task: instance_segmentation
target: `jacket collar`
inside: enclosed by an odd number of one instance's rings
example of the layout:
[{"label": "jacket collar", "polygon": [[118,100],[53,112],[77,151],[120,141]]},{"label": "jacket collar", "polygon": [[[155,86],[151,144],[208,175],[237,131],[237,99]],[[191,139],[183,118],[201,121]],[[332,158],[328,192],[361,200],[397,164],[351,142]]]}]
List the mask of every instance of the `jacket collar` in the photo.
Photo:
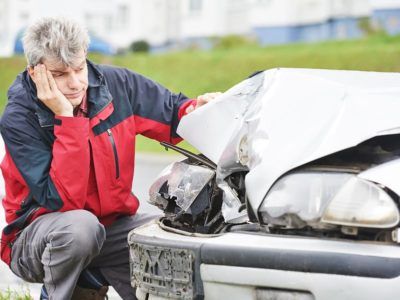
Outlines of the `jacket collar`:
[{"label": "jacket collar", "polygon": [[88,60],[87,59],[88,71],[88,80],[89,84],[88,89],[88,94],[89,113],[88,115],[90,119],[97,115],[107,107],[112,101],[112,95],[111,95],[106,82],[103,74],[97,65]]},{"label": "jacket collar", "polygon": [[[89,108],[88,117],[93,118],[105,109],[112,101],[112,97],[109,91],[103,74],[97,65],[88,60],[87,59],[88,75],[88,88],[87,92],[88,110]],[[36,109],[35,113],[38,118],[41,127],[50,127],[54,125],[54,113],[41,102],[37,97],[37,91],[34,83],[27,71],[23,71],[23,77],[29,91],[30,96],[34,101],[36,105]],[[103,118],[107,117],[112,111],[103,117]]]}]

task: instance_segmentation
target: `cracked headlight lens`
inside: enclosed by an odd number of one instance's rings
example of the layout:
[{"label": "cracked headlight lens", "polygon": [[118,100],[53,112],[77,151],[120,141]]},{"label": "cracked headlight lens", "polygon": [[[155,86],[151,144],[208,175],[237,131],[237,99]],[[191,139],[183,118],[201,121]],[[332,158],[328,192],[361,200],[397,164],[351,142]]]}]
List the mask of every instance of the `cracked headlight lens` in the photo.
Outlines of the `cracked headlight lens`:
[{"label": "cracked headlight lens", "polygon": [[290,228],[300,228],[308,225],[315,228],[325,228],[331,224],[360,227],[387,228],[395,226],[399,221],[399,211],[393,200],[384,190],[374,183],[358,178],[355,174],[336,172],[297,172],[283,177],[275,183],[261,205],[259,211],[264,223],[283,226]]},{"label": "cracked headlight lens", "polygon": [[149,198],[148,202],[164,210],[166,209],[168,202],[164,197],[169,198],[173,198],[177,206],[181,208],[182,211],[186,212],[203,189],[214,176],[216,172],[205,167],[195,165],[191,165],[184,162],[174,162],[165,168],[158,176],[152,185],[149,190]]}]

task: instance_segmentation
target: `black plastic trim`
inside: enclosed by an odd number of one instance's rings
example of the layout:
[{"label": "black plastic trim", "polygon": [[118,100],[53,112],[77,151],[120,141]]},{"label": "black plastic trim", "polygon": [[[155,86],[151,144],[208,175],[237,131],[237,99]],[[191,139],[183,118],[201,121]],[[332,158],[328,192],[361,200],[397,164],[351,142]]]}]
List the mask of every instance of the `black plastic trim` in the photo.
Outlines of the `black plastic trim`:
[{"label": "black plastic trim", "polygon": [[240,246],[238,247],[230,247],[218,245],[203,244],[201,254],[201,262],[207,264],[223,265],[243,267],[269,269],[315,273],[331,274],[378,278],[394,278],[400,276],[400,258],[393,258],[373,256],[329,252],[315,251],[306,251],[282,249],[270,249]]},{"label": "black plastic trim", "polygon": [[195,249],[197,263],[264,269],[269,269],[300,272],[330,274],[387,279],[394,278],[400,276],[400,247],[399,250],[399,258],[345,253],[327,252],[315,250],[311,251],[302,250],[280,249],[269,249],[258,247],[240,245],[231,247],[224,245],[191,242],[191,243],[163,239],[138,235],[135,235],[134,242],[155,245],[166,248],[170,247],[172,248]]}]

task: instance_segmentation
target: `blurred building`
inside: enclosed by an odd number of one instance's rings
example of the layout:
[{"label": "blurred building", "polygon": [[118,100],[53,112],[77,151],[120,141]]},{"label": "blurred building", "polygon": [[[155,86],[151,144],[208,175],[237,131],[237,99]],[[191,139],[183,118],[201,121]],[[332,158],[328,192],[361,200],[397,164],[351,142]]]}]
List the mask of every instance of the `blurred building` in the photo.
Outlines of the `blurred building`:
[{"label": "blurred building", "polygon": [[182,9],[179,42],[184,43],[195,43],[207,47],[208,37],[217,36],[222,36],[230,34],[246,35],[254,38],[263,45],[283,44],[297,42],[311,42],[338,39],[348,39],[360,37],[367,31],[380,28],[390,34],[400,33],[400,0],[182,0]]},{"label": "blurred building", "polygon": [[105,53],[112,53],[116,50],[126,48],[134,41],[145,40],[155,49],[162,50],[196,45],[203,48],[211,47],[210,37],[219,37],[231,34],[251,36],[259,41],[263,45],[351,38],[359,37],[364,33],[360,24],[368,18],[372,19],[375,26],[379,26],[391,34],[400,33],[400,0],[145,0],[71,0],[67,1],[35,0],[0,0],[0,56],[8,56],[21,49],[21,45],[18,41],[27,25],[42,16],[64,16],[76,19],[87,26],[93,41],[91,47]]},{"label": "blurred building", "polygon": [[399,0],[371,0],[371,4],[373,13],[372,14],[372,18],[375,24],[380,28],[381,28],[389,34],[393,35],[394,34],[400,34],[400,7]]},{"label": "blurred building", "polygon": [[251,31],[249,20],[249,0],[182,0],[181,5],[180,34],[177,41],[183,45],[197,45],[201,47],[206,48],[210,46],[210,37],[219,37],[232,34],[241,35],[247,35]]},{"label": "blurred building", "polygon": [[0,56],[6,56],[11,55],[14,51],[14,44],[17,36],[19,32],[31,19],[31,13],[33,2],[32,0],[0,0]]},{"label": "blurred building", "polygon": [[251,29],[263,45],[274,44],[280,44],[294,42],[308,42],[335,39],[342,39],[355,38],[363,35],[359,25],[361,19],[371,16],[371,7],[369,1],[363,0],[258,0],[254,0],[250,14]]}]

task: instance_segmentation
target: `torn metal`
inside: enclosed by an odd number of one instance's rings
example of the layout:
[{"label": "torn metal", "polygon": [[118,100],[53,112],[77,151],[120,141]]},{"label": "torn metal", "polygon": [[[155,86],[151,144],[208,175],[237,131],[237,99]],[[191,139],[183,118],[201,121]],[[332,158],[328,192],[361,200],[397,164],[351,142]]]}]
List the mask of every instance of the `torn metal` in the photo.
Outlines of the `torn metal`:
[{"label": "torn metal", "polygon": [[[258,216],[259,207],[277,180],[293,169],[327,156],[356,146],[375,137],[400,134],[400,119],[397,114],[400,109],[400,74],[368,72],[298,69],[273,69],[261,73],[240,83],[210,103],[196,110],[182,119],[178,129],[180,135],[218,165],[216,176],[218,186],[224,191],[222,212],[226,222],[242,221],[246,216],[245,211],[241,210],[243,203],[235,198],[230,189],[226,187],[226,177],[236,172],[248,172],[245,177],[246,200],[254,215]],[[400,191],[400,181],[394,180],[392,175],[379,175],[390,169],[392,174],[399,168],[400,163],[392,163],[367,171],[359,176],[377,182],[381,182],[395,191]]]},{"label": "torn metal", "polygon": [[170,148],[187,156],[186,160],[173,163],[165,168],[156,179],[149,191],[149,202],[163,210],[166,217],[162,220],[163,224],[189,232],[206,233],[217,233],[224,228],[224,221],[221,213],[222,199],[222,191],[217,187],[215,179],[216,166],[206,158],[189,152],[176,146],[171,145],[167,143],[162,143],[165,147]]}]

